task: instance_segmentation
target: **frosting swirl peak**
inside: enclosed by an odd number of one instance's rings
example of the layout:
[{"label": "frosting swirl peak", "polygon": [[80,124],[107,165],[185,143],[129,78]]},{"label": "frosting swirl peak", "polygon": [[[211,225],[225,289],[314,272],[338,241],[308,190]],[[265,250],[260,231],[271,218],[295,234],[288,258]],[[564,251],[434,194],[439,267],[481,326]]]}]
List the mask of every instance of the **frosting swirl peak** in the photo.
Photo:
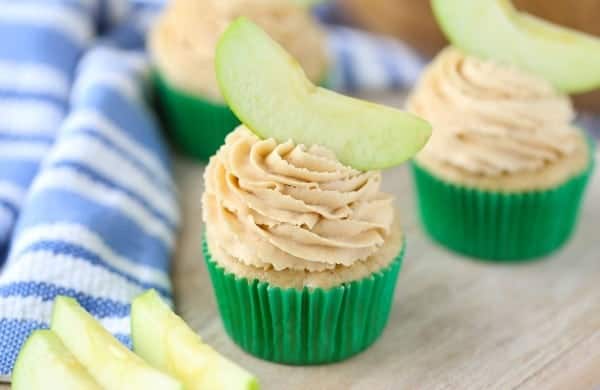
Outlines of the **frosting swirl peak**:
[{"label": "frosting swirl peak", "polygon": [[447,48],[437,57],[425,72],[408,103],[409,109],[432,123],[434,130],[431,139],[418,157],[439,160],[470,173],[491,176],[509,173],[532,172],[573,153],[577,147],[579,134],[571,124],[575,114],[568,97],[557,93],[551,84],[542,79],[509,66],[466,56],[454,48]]},{"label": "frosting swirl peak", "polygon": [[316,145],[309,147],[288,142],[277,144],[274,139],[261,140],[242,125],[227,137],[226,142],[210,161],[205,173],[205,191],[203,197],[204,218],[209,234],[225,254],[248,266],[265,269],[320,272],[366,260],[382,247],[391,230],[394,217],[392,196],[380,191],[381,173],[376,171],[361,172],[340,163],[330,150]]}]

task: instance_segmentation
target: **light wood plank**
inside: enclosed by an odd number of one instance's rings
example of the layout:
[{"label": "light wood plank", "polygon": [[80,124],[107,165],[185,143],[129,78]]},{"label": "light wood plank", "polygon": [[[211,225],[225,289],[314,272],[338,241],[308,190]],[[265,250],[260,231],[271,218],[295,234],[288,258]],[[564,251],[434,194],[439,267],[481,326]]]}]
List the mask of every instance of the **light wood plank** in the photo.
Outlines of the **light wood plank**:
[{"label": "light wood plank", "polygon": [[418,223],[408,169],[401,167],[384,173],[384,188],[396,195],[408,241],[406,264],[401,273],[389,325],[379,342],[362,354],[343,363],[319,367],[288,367],[261,361],[246,354],[230,341],[221,326],[200,251],[201,221],[202,166],[180,158],[176,163],[177,180],[181,185],[184,225],[174,271],[178,309],[185,319],[210,343],[223,353],[247,367],[260,377],[266,389],[293,388],[329,389],[334,388],[371,389],[451,388],[472,389],[542,388],[555,387],[589,388],[600,383],[600,282],[600,251],[598,231],[600,216],[600,175],[596,173],[586,197],[581,221],[576,235],[564,249],[545,260],[519,265],[501,265],[462,258],[435,245],[424,235]]}]

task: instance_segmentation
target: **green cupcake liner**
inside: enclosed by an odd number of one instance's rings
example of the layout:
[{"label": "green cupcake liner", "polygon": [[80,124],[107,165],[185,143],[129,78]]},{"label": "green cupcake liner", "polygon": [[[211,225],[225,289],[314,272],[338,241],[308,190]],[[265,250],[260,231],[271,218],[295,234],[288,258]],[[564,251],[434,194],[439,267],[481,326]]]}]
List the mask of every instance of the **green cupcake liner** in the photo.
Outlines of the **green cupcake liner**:
[{"label": "green cupcake liner", "polygon": [[283,289],[262,281],[239,278],[225,270],[212,259],[205,240],[203,240],[203,254],[210,274],[218,306],[225,329],[234,342],[251,354],[264,360],[293,365],[310,365],[330,363],[346,359],[366,349],[380,336],[389,318],[397,277],[402,264],[405,248],[388,267],[363,279],[328,289]]},{"label": "green cupcake liner", "polygon": [[221,104],[197,97],[182,91],[168,84],[166,80],[157,73],[154,73],[154,82],[158,107],[169,135],[180,149],[191,156],[201,160],[206,161],[214,154],[223,143],[227,134],[241,123],[225,103]]},{"label": "green cupcake liner", "polygon": [[558,249],[570,238],[578,219],[581,201],[593,167],[593,162],[586,171],[555,188],[547,190],[512,193],[480,190],[447,182],[438,178],[413,161],[412,168],[421,219],[425,229],[433,239],[450,249],[465,255],[482,259],[500,261],[525,261],[541,257]]}]

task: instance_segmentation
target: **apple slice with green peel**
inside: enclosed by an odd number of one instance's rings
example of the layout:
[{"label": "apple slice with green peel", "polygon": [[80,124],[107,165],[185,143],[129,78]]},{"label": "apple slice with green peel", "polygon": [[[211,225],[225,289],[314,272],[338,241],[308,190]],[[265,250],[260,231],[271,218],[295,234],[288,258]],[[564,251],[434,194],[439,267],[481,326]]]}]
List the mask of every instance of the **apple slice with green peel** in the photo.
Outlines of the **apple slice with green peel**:
[{"label": "apple slice with green peel", "polygon": [[451,42],[456,46],[470,54],[484,58],[512,64],[545,78],[561,90],[568,93],[584,92],[600,87],[600,39],[595,37],[550,23],[525,13],[517,11],[509,0],[432,0],[432,6],[438,22]]},{"label": "apple slice with green peel", "polygon": [[326,2],[328,0],[289,0],[303,7],[309,8],[310,7],[315,6],[322,3]]},{"label": "apple slice with green peel", "polygon": [[67,349],[55,333],[49,330],[38,330],[31,334],[21,349],[14,366],[12,377],[12,390],[35,390],[50,389],[77,390],[99,390],[103,389],[93,379],[86,370]]},{"label": "apple slice with green peel", "polygon": [[[102,387],[114,390],[122,389],[133,390],[184,390],[180,382],[166,374],[152,367],[128,349],[116,339],[72,298],[59,296],[55,300],[51,323],[51,330],[56,333],[63,343],[90,374]],[[146,326],[153,326],[151,322]]]},{"label": "apple slice with green peel", "polygon": [[203,343],[200,337],[178,316],[165,304],[154,290],[150,290],[135,299],[132,304],[131,315],[132,337],[135,352],[153,366],[175,377],[184,383],[186,389],[204,389],[229,390],[246,389],[250,390],[259,389],[258,379],[245,370],[219,354],[209,346]]},{"label": "apple slice with green peel", "polygon": [[312,145],[318,144],[330,148],[340,161],[359,170],[381,169],[397,165],[414,156],[425,144],[431,133],[431,127],[427,122],[409,113],[342,95],[314,85],[309,81],[299,64],[278,44],[253,22],[243,17],[233,22],[220,38],[216,51],[216,68],[217,78],[223,95],[230,107],[242,122],[261,138],[273,138],[280,142],[292,140],[298,144]]}]

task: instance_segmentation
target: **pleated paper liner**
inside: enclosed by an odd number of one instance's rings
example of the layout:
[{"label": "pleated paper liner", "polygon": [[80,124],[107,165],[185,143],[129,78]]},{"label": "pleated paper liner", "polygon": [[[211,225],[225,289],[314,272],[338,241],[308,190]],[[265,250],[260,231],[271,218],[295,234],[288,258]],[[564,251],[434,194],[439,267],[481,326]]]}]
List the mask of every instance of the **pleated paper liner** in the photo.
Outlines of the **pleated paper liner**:
[{"label": "pleated paper liner", "polygon": [[402,264],[405,248],[388,267],[363,279],[328,289],[283,289],[262,281],[239,278],[228,272],[213,260],[204,239],[203,252],[212,282],[222,320],[226,331],[236,344],[254,356],[270,361],[293,365],[310,365],[330,363],[346,359],[368,348],[381,334],[389,318],[397,277]]},{"label": "pleated paper liner", "polygon": [[465,255],[482,259],[500,261],[524,261],[542,257],[560,248],[570,237],[576,225],[584,192],[593,168],[593,161],[586,171],[555,188],[547,190],[510,193],[480,190],[450,183],[438,178],[413,161],[412,166],[422,224],[431,237],[448,248]]},{"label": "pleated paper liner", "polygon": [[217,103],[191,95],[172,86],[157,72],[154,72],[154,80],[157,102],[169,135],[177,146],[187,154],[203,161],[207,161],[218,149],[224,143],[226,135],[241,123],[225,103]]}]

